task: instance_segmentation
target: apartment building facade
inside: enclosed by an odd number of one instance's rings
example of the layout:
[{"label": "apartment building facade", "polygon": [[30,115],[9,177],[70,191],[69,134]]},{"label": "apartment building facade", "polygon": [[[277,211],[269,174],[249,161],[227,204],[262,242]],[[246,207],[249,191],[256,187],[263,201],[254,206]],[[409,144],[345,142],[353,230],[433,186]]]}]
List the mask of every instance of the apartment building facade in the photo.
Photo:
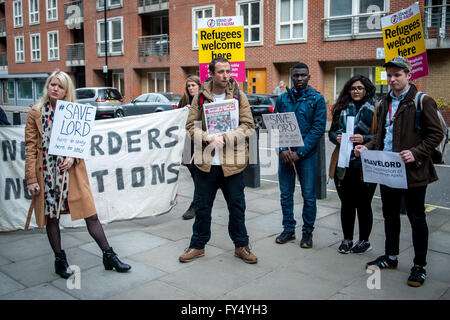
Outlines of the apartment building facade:
[{"label": "apartment building facade", "polygon": [[[0,78],[1,104],[29,105],[40,98],[45,77],[56,68],[70,73],[77,87],[110,85],[116,87],[124,94],[126,103],[143,92],[172,91],[181,93],[186,75],[198,73],[197,19],[205,17],[243,15],[244,21],[247,79],[241,86],[246,92],[271,93],[281,79],[290,84],[289,70],[295,62],[302,61],[310,65],[311,79],[310,84],[323,93],[328,104],[333,103],[346,80],[354,74],[363,74],[375,81],[375,67],[382,65],[383,59],[377,56],[377,49],[383,47],[380,17],[394,12],[413,4],[413,0],[220,0],[81,0],[73,1],[51,0],[0,0]],[[418,87],[434,97],[450,101],[448,86],[450,75],[450,0],[419,0],[424,26],[430,75],[416,80]],[[387,92],[387,86],[377,86],[377,93]],[[2,20],[5,30],[2,34]]]}]

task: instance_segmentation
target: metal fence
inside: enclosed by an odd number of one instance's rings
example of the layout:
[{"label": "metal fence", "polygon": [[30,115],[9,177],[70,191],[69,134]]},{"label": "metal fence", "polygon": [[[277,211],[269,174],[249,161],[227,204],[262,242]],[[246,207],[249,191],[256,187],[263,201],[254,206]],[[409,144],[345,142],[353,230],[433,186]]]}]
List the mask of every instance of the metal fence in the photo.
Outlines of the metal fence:
[{"label": "metal fence", "polygon": [[425,38],[449,38],[450,30],[450,5],[437,5],[433,6],[424,6],[424,20]]},{"label": "metal fence", "polygon": [[160,4],[169,2],[169,0],[139,0],[138,3],[138,7],[147,6],[149,5]]},{"label": "metal fence", "polygon": [[138,43],[138,48],[139,56],[148,56],[165,55],[169,55],[169,42],[167,33],[160,35],[156,35],[140,37]]},{"label": "metal fence", "polygon": [[68,44],[66,50],[66,60],[67,62],[80,61],[85,59],[85,47],[84,43],[76,43],[74,44]]}]

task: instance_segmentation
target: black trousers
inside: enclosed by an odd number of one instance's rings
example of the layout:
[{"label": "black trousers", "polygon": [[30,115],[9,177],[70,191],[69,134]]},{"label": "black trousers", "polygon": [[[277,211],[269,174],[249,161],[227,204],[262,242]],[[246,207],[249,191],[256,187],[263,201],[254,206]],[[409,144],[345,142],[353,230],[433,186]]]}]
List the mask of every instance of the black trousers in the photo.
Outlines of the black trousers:
[{"label": "black trousers", "polygon": [[372,200],[376,186],[376,184],[370,183],[364,183],[361,179],[361,169],[357,168],[346,168],[346,172],[343,180],[334,179],[336,187],[341,203],[341,221],[344,237],[344,239],[353,240],[353,236],[356,212],[358,216],[359,228],[359,240],[363,240],[368,241],[372,229],[373,221],[373,215],[371,205]]},{"label": "black trousers", "polygon": [[399,255],[399,238],[401,226],[400,217],[401,195],[405,197],[406,210],[412,229],[412,240],[415,253],[414,264],[422,266],[426,266],[426,258],[428,246],[428,230],[425,213],[425,198],[427,186],[404,189],[394,189],[380,184],[383,214],[385,221],[385,234],[386,238],[385,245],[385,253],[388,255]]},{"label": "black trousers", "polygon": [[203,249],[211,236],[211,216],[213,205],[219,187],[222,191],[228,207],[229,217],[228,232],[236,248],[248,245],[249,239],[245,225],[245,199],[244,190],[245,186],[243,176],[243,172],[238,173],[225,178],[221,166],[212,165],[210,173],[204,172],[195,167],[195,179],[194,177],[195,186],[194,207],[196,214],[193,226],[193,233],[190,244],[190,248],[199,249]]},{"label": "black trousers", "polygon": [[[188,169],[191,175],[192,179],[194,183],[194,188],[195,186],[195,165],[193,164],[186,164],[186,166]],[[194,190],[194,195],[191,206],[192,205],[195,203],[195,192]]]}]

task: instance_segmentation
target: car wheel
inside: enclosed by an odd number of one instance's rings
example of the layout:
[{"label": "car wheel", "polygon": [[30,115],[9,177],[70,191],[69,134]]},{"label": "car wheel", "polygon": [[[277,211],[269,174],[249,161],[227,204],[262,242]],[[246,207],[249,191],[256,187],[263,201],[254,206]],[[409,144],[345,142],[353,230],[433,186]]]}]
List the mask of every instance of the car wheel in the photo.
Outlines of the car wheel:
[{"label": "car wheel", "polygon": [[124,113],[123,110],[117,110],[116,113],[116,117],[120,118],[124,117]]},{"label": "car wheel", "polygon": [[255,117],[254,115],[254,119],[255,129],[257,130],[266,128],[265,127],[265,126],[261,115],[256,115]]}]

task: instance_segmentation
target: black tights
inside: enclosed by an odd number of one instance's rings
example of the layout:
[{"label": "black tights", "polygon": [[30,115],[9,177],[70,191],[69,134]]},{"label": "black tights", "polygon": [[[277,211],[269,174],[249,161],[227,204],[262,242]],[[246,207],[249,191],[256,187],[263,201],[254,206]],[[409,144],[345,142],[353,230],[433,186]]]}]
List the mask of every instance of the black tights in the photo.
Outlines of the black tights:
[{"label": "black tights", "polygon": [[[111,249],[106,238],[102,225],[98,219],[98,215],[96,214],[92,216],[85,219],[87,227],[89,233],[99,246],[101,250],[105,251]],[[51,247],[55,254],[61,253],[61,236],[59,226],[59,219],[55,218],[47,218],[46,230],[49,240]]]}]

